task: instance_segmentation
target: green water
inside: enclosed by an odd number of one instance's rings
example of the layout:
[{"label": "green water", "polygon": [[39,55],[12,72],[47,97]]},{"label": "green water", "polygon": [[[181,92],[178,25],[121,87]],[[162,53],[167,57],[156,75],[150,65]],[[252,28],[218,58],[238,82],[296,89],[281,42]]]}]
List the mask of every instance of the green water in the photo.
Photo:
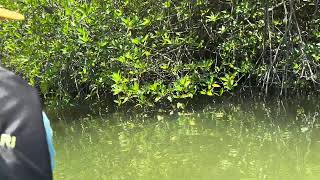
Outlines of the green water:
[{"label": "green water", "polygon": [[320,125],[318,113],[318,107],[316,103],[306,106],[288,104],[278,101],[267,105],[263,103],[211,105],[194,111],[187,111],[160,113],[150,116],[141,114],[131,115],[124,113],[117,113],[103,117],[95,116],[90,116],[83,118],[76,118],[68,117],[54,123],[57,158],[55,173],[55,179],[85,180],[98,179],[108,179],[112,180],[125,179],[158,179],[233,180],[320,180]]}]

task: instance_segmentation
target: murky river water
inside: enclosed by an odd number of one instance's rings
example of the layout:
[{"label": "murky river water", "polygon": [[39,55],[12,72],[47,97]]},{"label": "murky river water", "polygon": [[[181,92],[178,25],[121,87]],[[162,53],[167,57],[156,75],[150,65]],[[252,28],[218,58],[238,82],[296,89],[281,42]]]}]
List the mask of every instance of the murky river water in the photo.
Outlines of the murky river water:
[{"label": "murky river water", "polygon": [[184,111],[168,113],[158,113],[151,117],[140,115],[131,116],[127,114],[119,113],[103,117],[94,116],[56,121],[54,125],[55,129],[55,140],[57,156],[55,179],[85,180],[100,179],[108,179],[112,180],[125,179],[132,180],[136,179],[157,180],[169,179],[194,180],[302,180],[320,180],[320,117],[317,113],[320,109],[316,103],[305,105],[276,101],[272,103],[254,102],[238,104],[210,105],[195,111]]}]

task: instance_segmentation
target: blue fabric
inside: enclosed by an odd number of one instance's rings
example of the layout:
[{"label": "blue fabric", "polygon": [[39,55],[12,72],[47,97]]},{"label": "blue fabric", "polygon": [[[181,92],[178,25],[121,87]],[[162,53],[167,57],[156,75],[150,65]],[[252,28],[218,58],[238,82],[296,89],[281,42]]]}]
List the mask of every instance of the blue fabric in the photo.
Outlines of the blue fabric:
[{"label": "blue fabric", "polygon": [[46,135],[48,146],[49,152],[51,163],[52,170],[54,169],[55,165],[55,160],[54,158],[55,154],[55,150],[53,144],[53,131],[50,125],[50,122],[46,114],[43,111],[42,115],[43,113],[43,121],[46,133]]}]

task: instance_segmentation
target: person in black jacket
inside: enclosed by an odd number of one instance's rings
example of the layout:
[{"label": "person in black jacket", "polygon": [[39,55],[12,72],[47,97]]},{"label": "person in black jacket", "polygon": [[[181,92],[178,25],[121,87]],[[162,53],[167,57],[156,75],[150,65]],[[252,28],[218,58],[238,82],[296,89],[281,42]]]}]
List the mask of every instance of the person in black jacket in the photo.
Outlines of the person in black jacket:
[{"label": "person in black jacket", "polygon": [[[53,165],[50,163],[53,161],[52,156],[52,142],[49,142],[52,135],[52,131],[48,120],[44,113],[43,114],[38,92],[25,81],[14,73],[0,66],[0,180],[52,180],[52,171]],[[0,8],[0,20],[23,20],[24,16],[18,13],[2,8]]]}]

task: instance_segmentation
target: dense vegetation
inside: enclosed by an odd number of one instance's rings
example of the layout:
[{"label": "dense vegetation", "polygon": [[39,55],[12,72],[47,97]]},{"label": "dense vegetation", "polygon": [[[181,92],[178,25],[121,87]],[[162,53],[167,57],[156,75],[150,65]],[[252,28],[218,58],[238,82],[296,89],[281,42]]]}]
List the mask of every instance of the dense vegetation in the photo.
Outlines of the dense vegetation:
[{"label": "dense vegetation", "polygon": [[152,105],[156,102],[171,102],[177,99],[189,98],[201,94],[209,96],[221,95],[225,92],[230,92],[248,87],[257,87],[267,94],[269,88],[278,89],[281,95],[288,90],[300,90],[316,91],[319,86],[320,46],[320,0],[215,0],[168,0],[164,1],[146,0],[28,0],[3,0],[0,4],[10,9],[17,9],[26,15],[27,20],[23,22],[1,23],[0,37],[2,64],[24,76],[32,84],[38,86],[44,96],[65,101],[86,99],[97,100],[108,98],[113,94],[116,102],[120,105],[130,102],[141,106]]}]

